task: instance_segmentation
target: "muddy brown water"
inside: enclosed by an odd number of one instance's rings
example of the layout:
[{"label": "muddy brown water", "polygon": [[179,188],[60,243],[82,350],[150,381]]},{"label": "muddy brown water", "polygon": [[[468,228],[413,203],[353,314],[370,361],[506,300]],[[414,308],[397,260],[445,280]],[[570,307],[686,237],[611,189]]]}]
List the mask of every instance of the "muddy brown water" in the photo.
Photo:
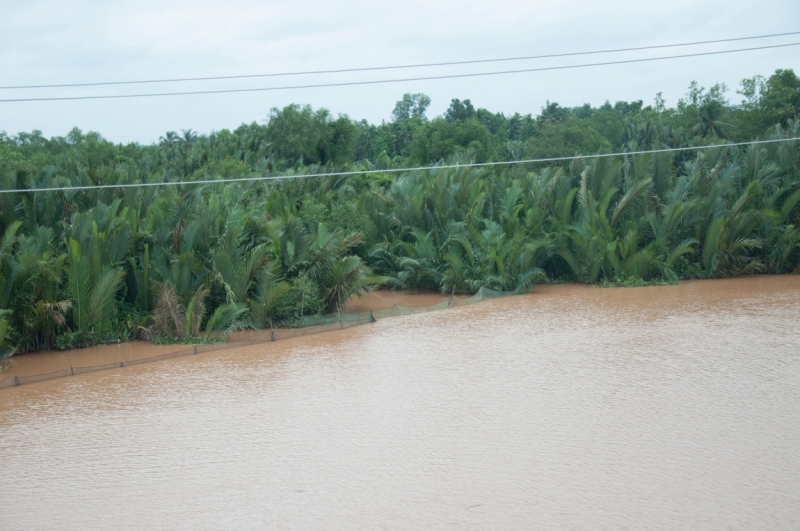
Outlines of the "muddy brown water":
[{"label": "muddy brown water", "polygon": [[800,276],[686,282],[678,286],[607,290],[573,285],[537,287],[533,293],[450,310],[398,317],[344,330],[59,379],[0,390],[0,453],[4,480],[0,500],[0,529],[199,529],[668,529],[797,530],[800,520]]}]

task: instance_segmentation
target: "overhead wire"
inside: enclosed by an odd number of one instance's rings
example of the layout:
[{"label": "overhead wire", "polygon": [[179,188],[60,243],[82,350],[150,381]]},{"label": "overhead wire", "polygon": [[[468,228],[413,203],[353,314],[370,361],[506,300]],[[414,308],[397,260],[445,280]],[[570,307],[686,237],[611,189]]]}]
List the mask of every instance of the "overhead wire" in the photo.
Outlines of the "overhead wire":
[{"label": "overhead wire", "polygon": [[271,87],[209,90],[159,93],[119,94],[25,98],[0,99],[0,103],[55,101],[144,98],[232,93],[242,93],[287,90],[383,84],[391,83],[477,77],[535,72],[574,69],[591,67],[638,63],[674,59],[735,53],[759,50],[799,46],[800,42],[738,49],[675,55],[650,58],[643,58],[580,64],[498,71],[403,78],[343,82]]},{"label": "overhead wire", "polygon": [[0,190],[0,194],[5,193],[22,193],[89,190],[122,189],[144,187],[176,186],[212,184],[241,183],[280,180],[363,175],[384,173],[397,173],[449,169],[474,168],[565,161],[673,152],[735,147],[751,145],[768,144],[800,140],[800,137],[761,140],[705,146],[692,146],[677,148],[666,148],[654,150],[643,150],[605,154],[579,155],[563,157],[555,157],[509,161],[424,166],[414,167],[347,171],[305,174],[218,179],[209,179],[190,181],[170,181],[162,182],[72,186],[26,189],[10,189]]},{"label": "overhead wire", "polygon": [[375,71],[463,65],[540,59],[627,52],[703,45],[781,37],[800,34],[800,31],[702,41],[610,49],[500,58],[439,62],[399,65],[318,70],[256,74],[155,79],[50,84],[30,85],[0,86],[0,90],[60,88],[161,83],[187,82],[278,77]]}]

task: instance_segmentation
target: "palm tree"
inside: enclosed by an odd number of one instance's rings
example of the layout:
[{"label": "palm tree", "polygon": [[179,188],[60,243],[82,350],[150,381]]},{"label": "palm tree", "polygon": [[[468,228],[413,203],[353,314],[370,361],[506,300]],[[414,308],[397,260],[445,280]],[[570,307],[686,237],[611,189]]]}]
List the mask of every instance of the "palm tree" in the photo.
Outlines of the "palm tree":
[{"label": "palm tree", "polygon": [[258,328],[264,328],[267,324],[272,329],[276,310],[282,297],[292,290],[292,286],[275,275],[271,271],[263,270],[256,282],[254,294],[250,303],[250,309],[254,326]]},{"label": "palm tree", "polygon": [[67,290],[70,296],[72,320],[76,331],[86,335],[101,338],[105,338],[110,331],[111,320],[116,311],[116,295],[124,277],[124,271],[120,268],[115,267],[94,265],[94,272],[90,259],[82,255],[77,240],[71,239],[69,243],[69,266],[67,272]]},{"label": "palm tree", "polygon": [[196,133],[190,129],[182,130],[182,135],[179,140],[184,143],[190,147],[197,141],[198,137],[197,133]]},{"label": "palm tree", "polygon": [[162,147],[169,150],[173,147],[179,143],[180,137],[173,131],[169,131],[163,136],[159,137],[159,142]]},{"label": "palm tree", "polygon": [[[222,333],[235,327],[291,324],[312,304],[314,313],[339,311],[348,298],[374,286],[472,293],[482,288],[520,292],[545,277],[591,283],[726,276],[759,271],[789,273],[800,268],[800,142],[787,140],[800,135],[800,124],[791,117],[767,132],[765,138],[786,140],[778,144],[744,149],[722,145],[691,153],[639,155],[576,160],[562,167],[532,168],[511,163],[489,169],[463,166],[475,159],[469,148],[459,151],[445,162],[462,167],[378,174],[187,186],[106,188],[97,185],[160,184],[200,176],[264,174],[299,176],[334,169],[271,158],[275,136],[268,126],[255,124],[202,136],[191,130],[165,133],[156,145],[119,147],[109,143],[88,158],[82,149],[36,135],[0,136],[0,189],[84,186],[91,189],[0,194],[0,303],[6,344],[18,352],[123,338],[157,320],[164,321],[162,334],[183,338]],[[626,114],[622,139],[626,149],[677,147],[742,136],[730,123],[742,124],[742,108],[729,120],[727,103],[698,96],[691,105],[697,123],[679,125],[690,113],[675,117],[663,111]],[[421,124],[413,121],[365,127],[360,149],[376,153],[372,159],[345,164],[344,169],[390,170],[407,165],[405,149]],[[495,137],[501,162],[519,160],[535,129],[571,119],[571,111],[549,101],[538,119],[514,114]],[[346,211],[354,217],[343,224],[333,213]],[[781,97],[780,105],[797,105],[794,97]],[[764,109],[749,117],[763,121]]]},{"label": "palm tree", "polygon": [[727,138],[727,132],[733,125],[722,121],[727,113],[727,107],[717,101],[713,100],[703,104],[699,110],[699,114],[700,122],[695,125],[692,129],[694,133],[703,137],[708,137]]},{"label": "palm tree", "polygon": [[326,305],[329,311],[339,313],[345,302],[353,295],[359,296],[364,292],[384,283],[388,280],[382,276],[372,275],[370,268],[363,264],[360,258],[356,256],[347,256],[336,261],[331,270],[327,272],[324,283],[327,287],[325,297]]},{"label": "palm tree", "polygon": [[554,123],[564,121],[568,116],[568,110],[560,107],[558,103],[547,101],[546,106],[542,108],[542,111],[539,117],[539,120],[545,123]]},{"label": "palm tree", "polygon": [[205,301],[210,292],[205,286],[201,286],[190,300],[188,304],[184,306],[175,286],[166,281],[160,282],[154,282],[155,291],[159,294],[154,310],[152,323],[145,331],[145,335],[151,339],[159,339],[164,337],[177,338],[185,340],[199,337],[202,324],[206,311]]}]

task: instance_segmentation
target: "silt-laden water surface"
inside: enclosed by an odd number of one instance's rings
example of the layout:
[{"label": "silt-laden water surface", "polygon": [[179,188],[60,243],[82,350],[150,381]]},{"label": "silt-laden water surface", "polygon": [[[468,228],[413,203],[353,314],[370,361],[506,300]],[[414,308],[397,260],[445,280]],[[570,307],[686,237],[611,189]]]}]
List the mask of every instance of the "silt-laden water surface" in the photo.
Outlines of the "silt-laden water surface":
[{"label": "silt-laden water surface", "polygon": [[604,289],[569,285],[536,287],[533,293],[450,310],[392,318],[345,330],[37,383],[0,391],[0,468],[5,479],[0,496],[0,529],[108,530],[171,529],[515,529],[686,529],[797,530],[800,518],[800,276],[686,282],[677,286],[624,289]]}]

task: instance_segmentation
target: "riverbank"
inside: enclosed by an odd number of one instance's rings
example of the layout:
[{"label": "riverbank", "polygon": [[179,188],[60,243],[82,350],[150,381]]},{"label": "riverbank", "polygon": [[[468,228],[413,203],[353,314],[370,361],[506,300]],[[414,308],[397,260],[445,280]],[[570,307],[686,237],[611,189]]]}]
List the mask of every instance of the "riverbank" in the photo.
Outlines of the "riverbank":
[{"label": "riverbank", "polygon": [[[229,349],[250,343],[267,342],[279,339],[319,333],[336,329],[336,324],[294,329],[250,330],[235,332],[229,335],[226,342],[210,344],[184,344],[158,345],[140,340],[116,344],[97,345],[81,349],[41,351],[13,357],[8,360],[8,368],[0,374],[0,389],[29,383],[101,370],[119,368],[129,365],[198,353]],[[353,298],[345,304],[343,311],[344,315],[365,314],[375,311],[388,310],[399,306],[421,310],[434,307],[450,300],[451,296],[435,293],[423,293],[404,291],[377,291]],[[455,296],[456,301],[467,300],[470,296]],[[349,321],[342,327],[354,324]]]},{"label": "riverbank", "polygon": [[[461,295],[451,296],[439,293],[380,290],[351,298],[343,308],[343,316],[358,316],[358,321],[334,322],[296,329],[250,330],[233,332],[224,343],[156,345],[142,340],[117,344],[99,345],[80,349],[36,352],[10,358],[8,369],[0,373],[0,389],[51,379],[110,369],[187,355],[225,350],[256,344],[325,332],[369,322],[372,311],[394,316],[393,308],[402,308],[412,313],[443,309],[450,300],[457,305],[469,303],[475,296]],[[572,283],[544,284],[536,286],[534,293],[544,299],[578,296],[589,299],[602,306],[613,305],[617,301],[630,299],[630,289],[644,299],[655,297],[662,290],[680,290],[685,293],[692,293],[697,288],[701,292],[709,291],[702,286],[714,286],[713,292],[718,297],[730,297],[744,289],[768,289],[777,282],[796,283],[800,286],[800,276],[774,275],[751,275],[731,279],[687,280],[678,284],[656,285],[615,289],[598,289],[594,286]],[[677,304],[687,304],[682,300],[677,298]]]}]

